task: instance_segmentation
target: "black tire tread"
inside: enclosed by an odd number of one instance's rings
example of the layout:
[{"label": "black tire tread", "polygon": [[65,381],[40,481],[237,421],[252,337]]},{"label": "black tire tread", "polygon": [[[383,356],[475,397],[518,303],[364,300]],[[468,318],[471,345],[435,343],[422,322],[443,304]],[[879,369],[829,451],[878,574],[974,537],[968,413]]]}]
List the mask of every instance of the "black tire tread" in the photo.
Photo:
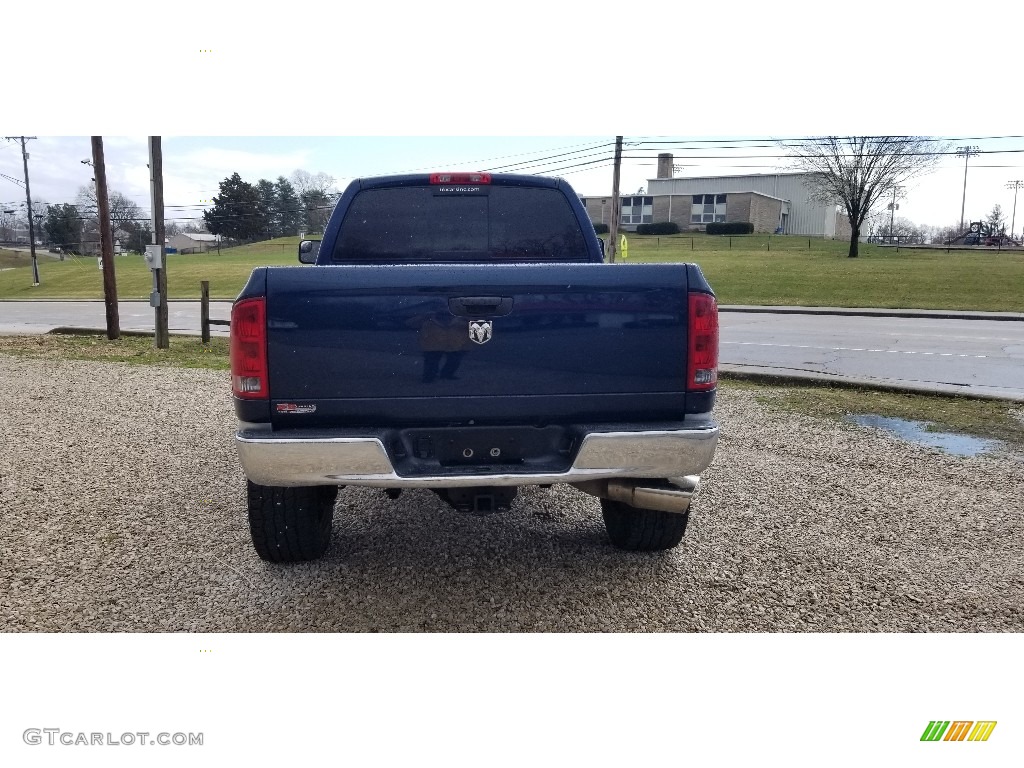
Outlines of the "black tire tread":
[{"label": "black tire tread", "polygon": [[681,542],[688,522],[689,510],[683,513],[666,512],[633,507],[621,502],[601,499],[602,513],[611,543],[617,548],[629,551],[659,551],[673,548]]},{"label": "black tire tread", "polygon": [[252,541],[257,554],[264,560],[277,563],[296,562],[318,559],[327,551],[330,541],[334,505],[338,490],[336,486],[280,487],[260,485],[247,480],[248,516]]}]

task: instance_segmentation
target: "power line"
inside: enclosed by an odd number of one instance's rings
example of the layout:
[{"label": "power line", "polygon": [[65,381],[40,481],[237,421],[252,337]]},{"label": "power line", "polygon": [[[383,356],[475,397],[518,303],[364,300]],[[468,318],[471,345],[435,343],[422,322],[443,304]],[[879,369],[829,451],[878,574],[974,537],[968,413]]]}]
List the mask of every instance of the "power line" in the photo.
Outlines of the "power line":
[{"label": "power line", "polygon": [[[678,143],[685,144],[713,144],[725,141],[734,142],[770,142],[819,143],[830,141],[830,137],[822,136],[784,138],[774,137],[736,138],[695,139],[686,137],[678,138],[661,138],[655,141],[646,140],[639,143],[654,144]],[[951,137],[947,136],[927,137],[937,141],[950,141],[1024,139],[1024,135],[992,135],[984,136]],[[854,138],[877,139],[889,139],[890,137],[878,135],[879,136],[863,136]],[[894,141],[911,137],[892,137]],[[629,138],[633,139],[648,139],[642,136]],[[626,144],[632,144],[628,140]]]},{"label": "power line", "polygon": [[[764,154],[742,155],[731,154],[729,155],[674,155],[673,160],[752,159],[796,159],[800,156],[789,154]],[[940,151],[910,152],[894,153],[903,156],[962,156],[958,150]],[[1008,154],[1024,153],[1024,148],[1016,148],[1012,149],[990,150],[973,149],[971,155]],[[645,155],[629,155],[628,159],[637,159],[648,160],[652,157]],[[845,158],[854,158],[859,156],[853,153],[842,153],[834,156]],[[623,158],[627,159],[624,154]]]},{"label": "power line", "polygon": [[[601,144],[591,145],[589,142],[584,144],[569,145],[550,149],[537,150],[477,160],[462,160],[450,163],[441,163],[408,170],[390,172],[395,174],[408,173],[413,173],[419,171],[431,170],[432,171],[443,165],[464,165],[472,163],[489,163],[493,161],[539,153],[551,152],[563,149],[572,149],[576,147],[585,147],[580,152],[586,151],[604,146],[611,146],[610,142]],[[553,156],[546,156],[536,159],[540,160],[549,159]]]},{"label": "power line", "polygon": [[582,150],[543,157],[500,166],[494,166],[482,169],[494,172],[507,172],[508,169],[512,169],[520,167],[535,167],[552,164],[563,161],[558,159],[570,156],[577,156],[574,159],[586,157],[592,157],[596,154],[590,150],[603,149],[613,145],[610,143],[605,143]]}]

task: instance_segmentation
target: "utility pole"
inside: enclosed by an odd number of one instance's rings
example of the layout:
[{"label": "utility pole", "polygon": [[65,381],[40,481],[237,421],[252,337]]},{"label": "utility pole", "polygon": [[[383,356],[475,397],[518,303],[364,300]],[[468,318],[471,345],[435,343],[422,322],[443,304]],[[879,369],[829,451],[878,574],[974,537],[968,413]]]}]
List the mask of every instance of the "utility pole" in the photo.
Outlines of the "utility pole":
[{"label": "utility pole", "polygon": [[1014,238],[1015,216],[1017,197],[1017,190],[1024,186],[1024,180],[1013,180],[1006,183],[1006,188],[1014,190],[1014,196],[1013,211],[1011,223],[1011,230],[1010,237]]},{"label": "utility pole", "polygon": [[4,137],[10,140],[20,141],[22,150],[24,169],[25,186],[26,190],[27,212],[29,227],[29,237],[33,276],[33,287],[40,286],[40,280],[37,259],[35,248],[34,219],[32,209],[28,169],[28,163],[29,155],[26,149],[26,141],[35,139],[36,137]]},{"label": "utility pole", "polygon": [[161,136],[149,136],[149,165],[151,180],[153,244],[159,247],[161,268],[153,270],[153,278],[155,298],[155,324],[154,347],[161,349],[169,348],[166,266],[164,215]]},{"label": "utility pole", "polygon": [[623,136],[617,136],[615,145],[611,221],[609,231],[608,262],[615,263],[618,239],[618,232],[621,216],[621,201],[619,195],[621,159]]},{"label": "utility pole", "polygon": [[91,136],[93,163],[96,186],[97,204],[101,238],[101,262],[103,269],[103,281],[106,316],[107,339],[114,340],[120,338],[119,317],[114,258],[112,226],[110,216],[103,143],[101,136]]},{"label": "utility pole", "polygon": [[963,234],[963,228],[966,193],[967,171],[968,160],[972,156],[977,156],[979,153],[979,147],[975,145],[964,145],[957,148],[956,156],[965,158],[965,165],[962,206],[960,224],[960,233]]}]

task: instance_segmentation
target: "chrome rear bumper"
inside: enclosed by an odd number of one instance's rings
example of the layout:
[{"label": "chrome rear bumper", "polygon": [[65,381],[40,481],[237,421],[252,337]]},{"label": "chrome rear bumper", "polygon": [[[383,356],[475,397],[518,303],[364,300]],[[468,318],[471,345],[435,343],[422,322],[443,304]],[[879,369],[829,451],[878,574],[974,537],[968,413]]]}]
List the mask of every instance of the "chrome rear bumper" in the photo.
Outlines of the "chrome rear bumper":
[{"label": "chrome rear bumper", "polygon": [[452,488],[459,487],[545,485],[559,483],[582,484],[596,481],[629,478],[681,478],[698,475],[710,465],[717,445],[719,428],[710,420],[682,430],[619,432],[592,432],[584,437],[576,458],[568,472],[549,474],[512,473],[492,474],[484,472],[431,476],[401,476],[397,474],[380,439],[373,437],[275,437],[275,432],[244,424],[235,434],[240,460],[246,476],[257,484],[275,486],[344,485],[390,488]]}]

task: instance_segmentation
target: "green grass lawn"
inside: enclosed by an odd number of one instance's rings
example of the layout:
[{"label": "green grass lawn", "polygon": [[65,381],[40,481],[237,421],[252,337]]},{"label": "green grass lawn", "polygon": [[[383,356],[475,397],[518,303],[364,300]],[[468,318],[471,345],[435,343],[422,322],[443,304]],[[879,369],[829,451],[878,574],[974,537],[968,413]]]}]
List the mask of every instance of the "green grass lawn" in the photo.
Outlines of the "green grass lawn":
[{"label": "green grass lawn", "polygon": [[737,304],[1024,311],[1024,253],[906,249],[899,249],[861,244],[859,258],[848,259],[848,242],[780,236],[733,237],[731,250],[728,237],[695,237],[683,236],[642,237],[626,235],[629,244],[627,263],[690,260],[699,264],[722,304]]},{"label": "green grass lawn", "polygon": [[[31,256],[29,252],[0,247],[0,269],[6,269],[23,267],[30,268],[31,264]],[[41,265],[60,258],[49,253],[45,248],[37,248],[37,262]]]},{"label": "green grass lawn", "polygon": [[229,342],[225,337],[215,337],[205,345],[199,337],[171,335],[168,349],[154,349],[152,336],[125,336],[112,341],[101,335],[83,334],[45,334],[28,336],[0,336],[0,353],[41,359],[88,360],[145,365],[163,365],[191,368],[229,369]]},{"label": "green grass lawn", "polygon": [[[168,254],[167,259],[168,290],[170,298],[198,299],[200,295],[200,281],[209,280],[212,298],[234,299],[240,291],[254,267],[268,265],[298,265],[297,255],[298,237],[291,237],[222,250],[220,256],[216,252],[188,255]],[[23,268],[0,272],[0,299],[70,298],[99,299],[103,297],[102,275],[95,257],[69,257],[63,262],[39,262],[41,286],[32,288],[31,269]],[[148,299],[152,286],[152,274],[138,253],[115,256],[115,269],[119,299]]]},{"label": "green grass lawn", "polygon": [[[1010,311],[1024,311],[1024,253],[895,249],[862,244],[860,258],[848,259],[846,242],[791,236],[640,236],[628,233],[628,263],[694,261],[700,265],[722,304],[878,307]],[[297,238],[292,237],[223,250],[221,254],[169,255],[167,271],[170,298],[198,299],[202,280],[210,280],[212,298],[234,299],[254,267],[265,265],[297,265]],[[31,287],[31,271],[25,266],[0,272],[0,299],[65,298],[102,298],[102,277],[95,258],[76,258],[61,262],[50,259],[40,260],[41,287]],[[146,299],[151,289],[151,276],[139,254],[115,257],[119,298]]]}]

